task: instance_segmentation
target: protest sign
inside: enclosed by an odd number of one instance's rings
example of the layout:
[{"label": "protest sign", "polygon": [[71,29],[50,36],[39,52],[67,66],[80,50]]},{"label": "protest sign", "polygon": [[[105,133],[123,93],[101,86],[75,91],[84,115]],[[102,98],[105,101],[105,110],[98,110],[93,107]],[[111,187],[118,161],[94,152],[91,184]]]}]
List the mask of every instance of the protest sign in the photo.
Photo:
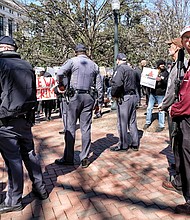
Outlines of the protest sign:
[{"label": "protest sign", "polygon": [[54,77],[46,77],[40,76],[42,77],[36,77],[36,84],[37,92],[36,96],[37,94],[37,99],[38,101],[43,100],[55,99],[57,98],[55,93],[54,92],[54,88],[56,85],[56,81]]},{"label": "protest sign", "polygon": [[157,69],[153,69],[145,67],[144,67],[141,75],[141,79],[140,84],[147,87],[152,88],[154,89],[156,85],[156,78],[158,75],[158,71]]}]

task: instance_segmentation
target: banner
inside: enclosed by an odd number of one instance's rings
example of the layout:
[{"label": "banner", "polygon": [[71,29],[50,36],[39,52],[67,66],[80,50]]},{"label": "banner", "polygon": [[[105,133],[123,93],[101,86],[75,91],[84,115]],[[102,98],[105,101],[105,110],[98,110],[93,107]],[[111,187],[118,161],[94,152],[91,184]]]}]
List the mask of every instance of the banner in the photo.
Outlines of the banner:
[{"label": "banner", "polygon": [[37,99],[38,101],[42,100],[57,99],[56,94],[54,92],[54,87],[57,85],[55,77],[46,77],[40,76],[42,77],[36,77],[36,84],[37,92],[36,96],[37,94]]},{"label": "banner", "polygon": [[156,78],[158,75],[158,71],[157,69],[153,69],[145,67],[144,67],[141,75],[141,79],[140,83],[141,85],[155,89],[156,83]]}]

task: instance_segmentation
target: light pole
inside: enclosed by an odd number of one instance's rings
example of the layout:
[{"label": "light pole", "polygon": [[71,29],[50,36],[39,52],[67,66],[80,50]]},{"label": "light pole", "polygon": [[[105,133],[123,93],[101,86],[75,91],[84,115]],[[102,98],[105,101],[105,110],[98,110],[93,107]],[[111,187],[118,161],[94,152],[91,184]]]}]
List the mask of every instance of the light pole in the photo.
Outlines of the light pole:
[{"label": "light pole", "polygon": [[118,18],[120,7],[120,1],[118,0],[112,0],[111,3],[113,13],[114,17],[114,68],[116,68],[116,58],[119,51],[118,38]]}]

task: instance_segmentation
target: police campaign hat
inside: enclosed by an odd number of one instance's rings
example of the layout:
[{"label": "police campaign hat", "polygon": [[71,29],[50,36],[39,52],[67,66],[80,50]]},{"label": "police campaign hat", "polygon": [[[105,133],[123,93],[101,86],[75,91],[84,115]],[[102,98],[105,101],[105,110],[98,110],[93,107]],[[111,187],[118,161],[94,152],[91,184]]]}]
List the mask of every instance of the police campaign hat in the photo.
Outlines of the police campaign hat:
[{"label": "police campaign hat", "polygon": [[5,44],[10,45],[15,47],[16,50],[18,48],[14,40],[9,36],[3,36],[1,37],[0,38],[0,44]]},{"label": "police campaign hat", "polygon": [[126,61],[126,55],[123,53],[119,53],[116,58],[117,59],[119,60]]},{"label": "police campaign hat", "polygon": [[86,51],[86,47],[82,44],[81,43],[77,44],[75,48],[75,52],[85,52]]}]

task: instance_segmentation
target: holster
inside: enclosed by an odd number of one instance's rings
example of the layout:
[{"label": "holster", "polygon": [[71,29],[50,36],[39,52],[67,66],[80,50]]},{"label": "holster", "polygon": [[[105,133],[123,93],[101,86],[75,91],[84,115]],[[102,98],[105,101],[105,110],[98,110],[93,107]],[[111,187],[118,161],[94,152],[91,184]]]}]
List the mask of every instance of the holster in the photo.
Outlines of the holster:
[{"label": "holster", "polygon": [[92,98],[96,100],[98,97],[98,92],[96,88],[95,87],[91,87],[90,90],[89,94],[93,97]]}]

